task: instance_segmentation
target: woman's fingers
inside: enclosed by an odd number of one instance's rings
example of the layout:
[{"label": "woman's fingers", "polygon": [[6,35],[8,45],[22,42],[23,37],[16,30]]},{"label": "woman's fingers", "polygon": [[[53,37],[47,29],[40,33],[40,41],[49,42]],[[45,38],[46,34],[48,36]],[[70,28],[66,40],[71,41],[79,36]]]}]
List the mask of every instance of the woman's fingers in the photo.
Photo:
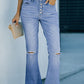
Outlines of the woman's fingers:
[{"label": "woman's fingers", "polygon": [[55,5],[56,0],[49,0],[49,4],[51,5]]},{"label": "woman's fingers", "polygon": [[14,25],[18,25],[18,20],[16,20],[16,24]]},{"label": "woman's fingers", "polygon": [[46,0],[45,3],[46,4],[50,1],[48,0]]},{"label": "woman's fingers", "polygon": [[12,23],[16,22],[15,23],[15,25],[18,25],[18,19],[14,19],[16,18],[12,19]]},{"label": "woman's fingers", "polygon": [[12,19],[12,23],[13,23],[17,20],[14,19],[16,18]]},{"label": "woman's fingers", "polygon": [[12,20],[12,23],[16,22],[15,23],[16,26],[17,24],[18,26],[19,16],[16,12],[16,14]]}]

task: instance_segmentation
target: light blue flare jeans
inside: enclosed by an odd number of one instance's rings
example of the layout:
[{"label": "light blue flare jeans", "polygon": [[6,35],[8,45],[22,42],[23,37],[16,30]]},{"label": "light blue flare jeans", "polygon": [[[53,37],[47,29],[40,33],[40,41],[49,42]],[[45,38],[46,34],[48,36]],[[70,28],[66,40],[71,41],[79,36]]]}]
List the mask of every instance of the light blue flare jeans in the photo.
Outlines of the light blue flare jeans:
[{"label": "light blue flare jeans", "polygon": [[58,12],[57,14],[55,5],[52,5],[48,3],[46,5],[45,2],[47,0],[23,0],[21,11],[20,13],[21,17],[22,25],[24,30],[26,46],[26,69],[25,80],[25,84],[42,84],[41,77],[39,69],[38,60],[38,39],[39,25],[39,21],[42,27],[43,31],[43,32],[47,42],[48,56],[48,67],[46,77],[46,79],[44,83],[47,84],[60,84],[59,70],[60,64],[60,54],[57,53],[60,53],[60,40],[59,27]]}]

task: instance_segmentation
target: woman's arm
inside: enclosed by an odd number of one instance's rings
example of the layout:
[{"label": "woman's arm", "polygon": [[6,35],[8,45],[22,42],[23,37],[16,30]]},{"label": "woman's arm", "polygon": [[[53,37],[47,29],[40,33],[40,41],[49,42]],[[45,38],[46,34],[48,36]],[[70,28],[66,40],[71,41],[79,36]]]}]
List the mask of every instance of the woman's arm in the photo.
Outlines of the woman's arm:
[{"label": "woman's arm", "polygon": [[17,12],[16,13],[20,15],[20,12],[23,0],[18,0]]},{"label": "woman's arm", "polygon": [[18,23],[20,15],[21,8],[23,0],[18,0],[18,4],[16,13],[13,19],[12,18],[12,23],[15,22],[16,22],[16,25],[18,25]]}]

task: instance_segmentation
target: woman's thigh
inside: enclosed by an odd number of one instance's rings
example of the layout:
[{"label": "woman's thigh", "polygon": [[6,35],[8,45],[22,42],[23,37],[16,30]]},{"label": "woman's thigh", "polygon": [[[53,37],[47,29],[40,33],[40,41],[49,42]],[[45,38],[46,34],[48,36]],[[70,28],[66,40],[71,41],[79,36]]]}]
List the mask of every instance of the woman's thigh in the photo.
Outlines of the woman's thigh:
[{"label": "woman's thigh", "polygon": [[40,23],[41,21],[42,28],[47,42],[48,48],[49,53],[51,53],[55,54],[60,53],[60,35],[59,22],[58,15],[56,11],[55,11],[51,13],[50,12],[46,14],[42,15],[44,16],[42,17]]},{"label": "woman's thigh", "polygon": [[26,51],[28,52],[32,51],[37,52],[38,50],[38,35],[39,27],[39,23],[37,18],[32,18],[30,17],[26,18],[22,16],[21,15],[21,19],[24,32],[25,36],[26,46]]}]

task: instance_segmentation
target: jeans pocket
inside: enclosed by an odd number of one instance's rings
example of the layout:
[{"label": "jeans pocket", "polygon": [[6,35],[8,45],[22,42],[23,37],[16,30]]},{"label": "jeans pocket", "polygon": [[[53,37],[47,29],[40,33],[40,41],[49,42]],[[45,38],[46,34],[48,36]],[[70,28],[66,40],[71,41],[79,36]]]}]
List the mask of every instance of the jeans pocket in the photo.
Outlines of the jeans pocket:
[{"label": "jeans pocket", "polygon": [[48,2],[46,5],[44,1],[44,5],[48,7],[55,7],[55,5],[52,5]]}]

